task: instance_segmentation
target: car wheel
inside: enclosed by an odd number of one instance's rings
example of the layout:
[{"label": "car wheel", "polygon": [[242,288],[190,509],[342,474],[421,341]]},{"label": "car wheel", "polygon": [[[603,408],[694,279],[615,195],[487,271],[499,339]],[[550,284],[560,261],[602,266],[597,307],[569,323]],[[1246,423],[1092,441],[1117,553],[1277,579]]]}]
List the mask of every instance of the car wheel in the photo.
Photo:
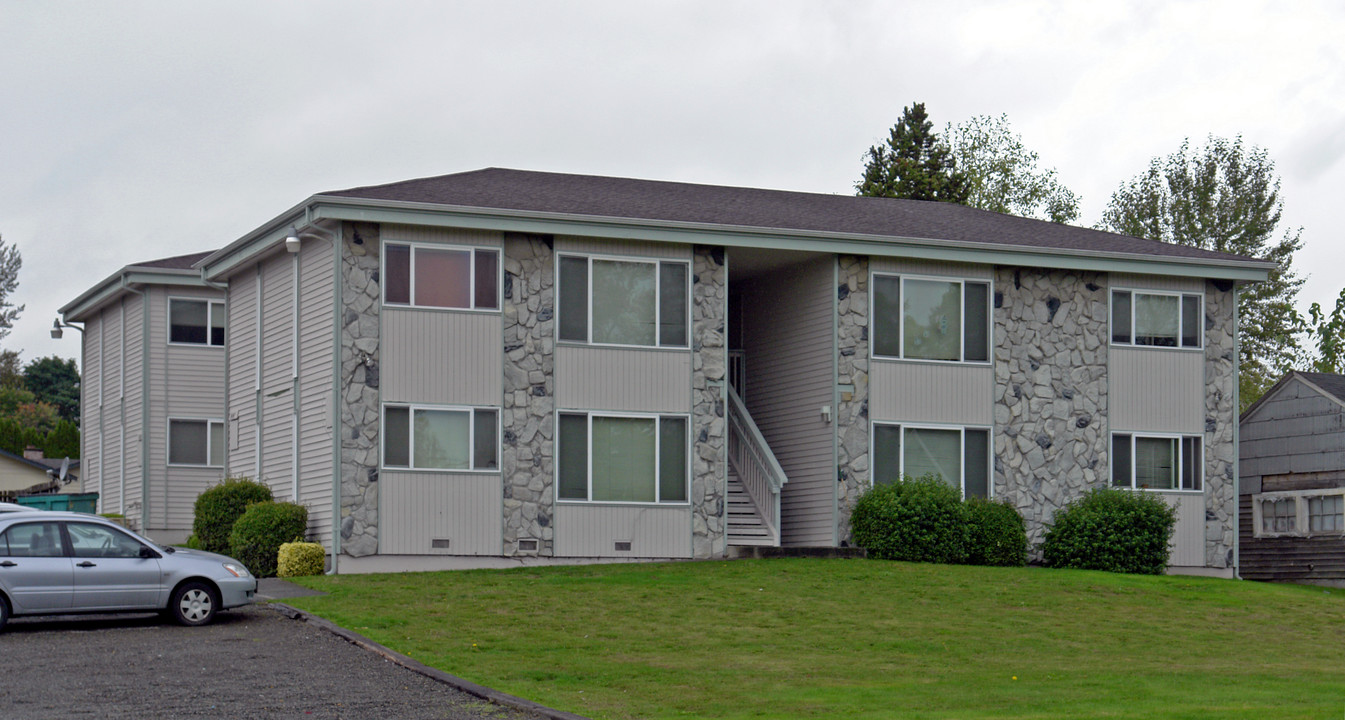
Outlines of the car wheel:
[{"label": "car wheel", "polygon": [[205,625],[212,621],[218,608],[219,602],[215,592],[209,585],[201,582],[188,582],[178,587],[173,594],[169,609],[176,621],[182,625],[193,626]]},{"label": "car wheel", "polygon": [[2,595],[0,595],[0,629],[2,631],[8,620],[11,611],[7,599]]}]

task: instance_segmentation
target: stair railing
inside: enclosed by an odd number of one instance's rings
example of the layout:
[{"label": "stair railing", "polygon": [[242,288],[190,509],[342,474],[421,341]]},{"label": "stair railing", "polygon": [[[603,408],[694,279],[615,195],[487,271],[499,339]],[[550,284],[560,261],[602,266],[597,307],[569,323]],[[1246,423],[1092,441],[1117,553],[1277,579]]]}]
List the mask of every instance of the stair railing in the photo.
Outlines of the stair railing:
[{"label": "stair railing", "polygon": [[735,390],[730,385],[727,389],[729,409],[728,457],[730,465],[739,478],[770,535],[773,544],[778,546],[780,542],[780,499],[781,489],[788,479]]}]

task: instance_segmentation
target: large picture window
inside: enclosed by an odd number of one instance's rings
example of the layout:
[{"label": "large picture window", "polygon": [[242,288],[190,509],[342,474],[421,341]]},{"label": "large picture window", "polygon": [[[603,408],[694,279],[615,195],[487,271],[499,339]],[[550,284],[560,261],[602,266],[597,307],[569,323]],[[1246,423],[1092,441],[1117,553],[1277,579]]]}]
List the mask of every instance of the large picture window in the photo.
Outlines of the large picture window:
[{"label": "large picture window", "polygon": [[653,261],[560,255],[558,262],[558,338],[564,341],[611,345],[663,347],[687,347],[689,334],[689,264],[681,261]]},{"label": "large picture window", "polygon": [[1195,294],[1161,293],[1130,290],[1112,290],[1111,314],[1112,343],[1118,345],[1182,348],[1200,348],[1202,344],[1202,296]]},{"label": "large picture window", "polygon": [[1202,490],[1202,441],[1200,436],[1146,435],[1116,432],[1112,437],[1112,486],[1139,489],[1168,490]]},{"label": "large picture window", "polygon": [[1271,492],[1252,495],[1254,534],[1258,537],[1297,536],[1345,536],[1345,487]]},{"label": "large picture window", "polygon": [[225,333],[227,321],[226,304],[221,301],[169,298],[169,342],[174,343],[222,347],[225,343]]},{"label": "large picture window", "polygon": [[931,474],[960,489],[965,497],[988,497],[990,493],[990,449],[988,428],[932,427],[876,423],[873,427],[872,477],[875,485],[890,484],[905,476],[916,478]]},{"label": "large picture window", "polygon": [[219,467],[224,465],[225,436],[223,420],[206,419],[170,419],[168,430],[168,465]]},{"label": "large picture window", "polygon": [[577,501],[646,503],[686,503],[688,498],[688,418],[680,416],[639,416],[560,413],[558,419],[558,496],[560,500]]},{"label": "large picture window", "polygon": [[383,411],[383,467],[424,470],[451,470],[494,471],[498,469],[498,411],[492,408],[432,407],[408,405],[385,405]]},{"label": "large picture window", "polygon": [[384,249],[384,304],[416,307],[489,310],[499,310],[500,268],[499,251],[495,249],[386,243]]},{"label": "large picture window", "polygon": [[872,302],[871,315],[873,354],[879,357],[943,361],[988,362],[990,347],[990,283],[978,281],[876,274],[872,278]]}]

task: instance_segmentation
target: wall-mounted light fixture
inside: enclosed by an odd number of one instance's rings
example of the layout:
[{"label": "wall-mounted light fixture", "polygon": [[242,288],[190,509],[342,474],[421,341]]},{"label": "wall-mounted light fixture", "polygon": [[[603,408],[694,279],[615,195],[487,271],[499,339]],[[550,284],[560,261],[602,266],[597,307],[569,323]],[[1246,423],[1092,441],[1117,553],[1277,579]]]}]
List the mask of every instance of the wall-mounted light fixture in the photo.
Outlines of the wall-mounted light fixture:
[{"label": "wall-mounted light fixture", "polygon": [[301,241],[298,235],[297,229],[293,226],[291,226],[289,235],[285,238],[285,246],[288,253],[299,253],[301,246]]},{"label": "wall-mounted light fixture", "polygon": [[50,332],[52,339],[61,340],[63,336],[63,328],[71,328],[79,331],[82,333],[84,329],[76,325],[64,323],[58,318],[54,320],[52,328]]}]

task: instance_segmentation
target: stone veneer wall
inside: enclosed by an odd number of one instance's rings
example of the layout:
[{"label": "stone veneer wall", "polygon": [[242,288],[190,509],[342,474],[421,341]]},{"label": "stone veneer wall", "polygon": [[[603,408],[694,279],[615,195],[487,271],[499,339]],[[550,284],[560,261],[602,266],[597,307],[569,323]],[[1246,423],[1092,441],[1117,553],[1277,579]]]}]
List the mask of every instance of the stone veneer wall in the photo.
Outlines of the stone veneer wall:
[{"label": "stone veneer wall", "polygon": [[[554,552],[554,528],[552,522],[554,499],[554,253],[552,236],[506,233],[504,239],[503,339],[504,362],[502,416],[503,554],[552,556]],[[519,550],[519,539],[538,540],[536,550]]]},{"label": "stone veneer wall", "polygon": [[380,410],[379,397],[380,282],[379,277],[380,231],[378,224],[346,222],[342,224],[341,262],[342,343],[340,372],[342,395],[340,415],[341,471],[340,535],[343,552],[356,557],[371,555],[378,551],[378,487]]},{"label": "stone veneer wall", "polygon": [[727,270],[723,247],[695,246],[693,253],[692,319],[693,364],[692,460],[691,503],[693,514],[693,558],[723,557],[727,550],[726,507],[726,365]]},{"label": "stone veneer wall", "polygon": [[1219,290],[1213,282],[1207,282],[1205,297],[1206,330],[1205,345],[1206,418],[1204,440],[1204,475],[1206,508],[1205,523],[1205,561],[1207,566],[1221,568],[1232,567],[1235,502],[1234,464],[1237,459],[1233,441],[1237,419],[1234,339],[1236,316],[1236,294],[1233,289]]},{"label": "stone veneer wall", "polygon": [[994,329],[994,495],[1015,505],[1026,521],[1030,544],[1042,540],[1043,524],[1051,521],[1056,510],[1092,488],[1107,485],[1108,451],[1108,302],[1105,276],[1096,273],[1001,267],[995,269]]},{"label": "stone veneer wall", "polygon": [[868,381],[869,359],[868,289],[869,263],[867,256],[838,255],[837,322],[838,384],[853,386],[853,390],[840,392],[836,415],[838,482],[839,486],[837,541],[846,545],[850,543],[849,517],[856,501],[869,486],[869,444]]}]

